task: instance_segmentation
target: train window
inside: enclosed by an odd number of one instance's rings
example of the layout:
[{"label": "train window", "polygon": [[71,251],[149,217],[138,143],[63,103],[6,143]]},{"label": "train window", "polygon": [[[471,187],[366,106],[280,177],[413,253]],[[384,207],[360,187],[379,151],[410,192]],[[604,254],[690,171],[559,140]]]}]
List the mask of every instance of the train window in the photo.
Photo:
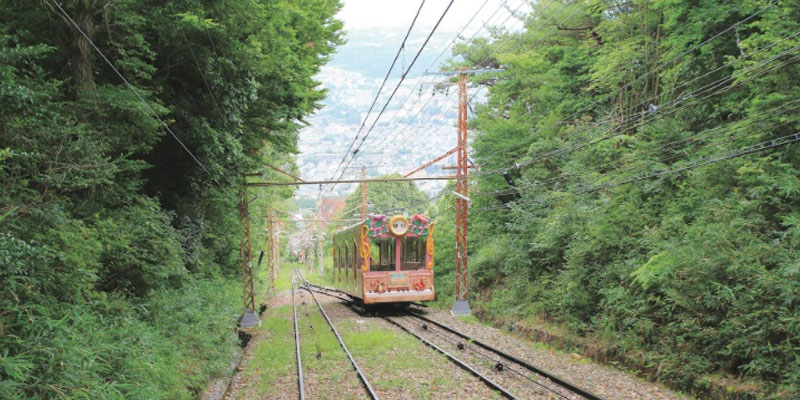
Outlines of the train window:
[{"label": "train window", "polygon": [[422,268],[424,263],[424,244],[421,237],[404,237],[402,246],[403,250],[403,270],[414,270]]},{"label": "train window", "polygon": [[336,270],[335,272],[336,274],[335,279],[339,282],[341,282],[342,255],[341,248],[337,245],[336,247],[335,245],[336,253],[335,259],[336,267],[335,265]]},{"label": "train window", "polygon": [[361,261],[361,257],[359,249],[358,242],[355,240],[353,240],[353,244],[354,262],[353,268],[354,274],[354,276],[358,275],[356,273],[360,267]]},{"label": "train window", "polygon": [[360,267],[359,263],[360,257],[356,240],[354,238],[353,243],[353,278],[354,276],[353,283],[353,289],[356,290],[357,288],[358,274],[357,272]]},{"label": "train window", "polygon": [[393,248],[394,238],[374,238],[371,240],[370,253],[371,260],[370,263],[370,271],[387,271],[395,269],[394,268],[393,260],[394,262]]},{"label": "train window", "polygon": [[395,270],[395,238],[382,238],[380,243],[381,249],[381,262],[382,270]]},{"label": "train window", "polygon": [[374,238],[370,240],[370,271],[379,271],[380,265],[380,244],[379,239],[374,239]]}]

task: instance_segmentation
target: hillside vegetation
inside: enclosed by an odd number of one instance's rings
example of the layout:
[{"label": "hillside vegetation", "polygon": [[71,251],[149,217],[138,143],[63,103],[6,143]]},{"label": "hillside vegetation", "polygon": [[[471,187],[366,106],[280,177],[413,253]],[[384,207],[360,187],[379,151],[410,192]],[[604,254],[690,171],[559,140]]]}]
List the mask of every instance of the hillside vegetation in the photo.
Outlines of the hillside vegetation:
[{"label": "hillside vegetation", "polygon": [[[453,66],[506,68],[502,74],[472,77],[472,82],[488,86],[488,104],[476,106],[470,124],[476,162],[483,168],[472,176],[470,219],[470,270],[472,305],[479,315],[506,325],[509,329],[540,328],[567,337],[591,339],[602,354],[673,386],[708,398],[715,385],[725,377],[749,378],[754,385],[729,387],[731,396],[748,393],[757,398],[800,398],[800,155],[794,134],[800,130],[800,64],[800,4],[796,1],[684,1],[680,0],[616,1],[595,0],[588,2],[539,2],[525,19],[527,28],[523,33],[496,32],[491,40],[476,40],[461,46]],[[452,302],[452,196],[440,199],[442,213],[437,231],[437,287],[447,303]]]},{"label": "hillside vegetation", "polygon": [[[241,231],[237,206],[245,172],[258,171],[263,161],[292,169],[301,119],[313,112],[324,95],[312,78],[341,41],[341,23],[331,17],[341,8],[337,0],[154,1],[108,0],[25,1],[1,0],[0,5],[0,251],[0,399],[45,398],[179,399],[196,397],[210,377],[228,368],[234,355],[236,318],[242,312],[239,273],[239,243]],[[250,210],[256,216],[271,203],[291,196],[291,189],[261,194]],[[254,243],[264,239],[261,218],[254,220]],[[114,66],[115,70],[100,56],[99,49]]]}]

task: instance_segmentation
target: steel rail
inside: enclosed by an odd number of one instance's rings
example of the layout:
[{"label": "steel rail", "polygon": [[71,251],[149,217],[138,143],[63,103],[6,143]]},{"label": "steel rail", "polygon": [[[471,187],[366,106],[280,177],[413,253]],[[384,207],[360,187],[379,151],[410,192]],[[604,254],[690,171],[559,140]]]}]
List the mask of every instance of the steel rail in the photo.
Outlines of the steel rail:
[{"label": "steel rail", "polygon": [[294,332],[296,348],[297,369],[299,397],[301,400],[305,400],[305,393],[302,369],[302,365],[300,347],[300,342],[298,326],[298,320],[296,307],[295,294],[295,287],[294,280],[292,280],[291,292],[292,298],[293,315],[294,323]]},{"label": "steel rail", "polygon": [[494,381],[490,378],[482,374],[472,367],[433,343],[407,328],[388,317],[382,316],[381,318],[398,327],[407,333],[415,337],[425,344],[443,355],[463,369],[467,370],[489,386],[499,391],[504,397],[511,399],[515,399],[519,398],[510,392],[498,383]]},{"label": "steel rail", "polygon": [[[590,400],[605,400],[604,398],[574,384],[563,378],[534,366],[526,361],[495,348],[479,340],[469,336],[455,329],[436,321],[423,316],[415,311],[407,311],[407,315],[418,318],[451,333],[455,334],[463,339],[497,355],[522,366],[531,371],[544,377],[565,388]],[[309,283],[304,280],[306,285],[318,289],[321,293],[344,300],[342,297],[331,295],[325,291],[347,295],[346,293],[335,289]]]},{"label": "steel rail", "polygon": [[[477,377],[482,381],[492,388],[497,390],[507,398],[512,399],[519,398],[490,378],[482,374],[472,367],[443,349],[400,324],[387,317],[383,316],[381,318],[398,327],[407,333],[415,337],[431,348],[447,357],[451,361],[460,367],[466,370]],[[328,292],[342,294],[346,294],[341,291],[305,282],[306,288],[312,295],[316,291],[322,294],[343,300],[347,300],[351,307],[354,303],[353,299],[345,299],[337,295]]]},{"label": "steel rail", "polygon": [[489,345],[479,340],[469,336],[457,330],[432,319],[425,317],[414,311],[407,311],[407,315],[411,316],[432,324],[442,329],[458,336],[467,341],[495,354],[522,366],[535,373],[543,376],[563,387],[590,400],[604,400],[603,398],[560,377],[536,367],[521,359]]},{"label": "steel rail", "polygon": [[355,360],[332,322],[329,318],[315,295],[314,290],[312,290],[307,287],[302,287],[311,294],[321,313],[336,337],[340,345],[346,354],[349,360],[356,371],[362,383],[372,399],[378,400],[379,398]]}]

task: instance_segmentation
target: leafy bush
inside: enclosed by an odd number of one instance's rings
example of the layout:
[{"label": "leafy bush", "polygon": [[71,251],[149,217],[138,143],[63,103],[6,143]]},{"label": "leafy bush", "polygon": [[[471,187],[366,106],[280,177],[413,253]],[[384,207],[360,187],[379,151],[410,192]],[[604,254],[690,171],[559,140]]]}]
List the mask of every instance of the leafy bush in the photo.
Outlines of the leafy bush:
[{"label": "leafy bush", "polygon": [[[764,2],[760,0],[707,2],[677,1],[646,2],[534,5],[527,30],[519,34],[498,34],[494,41],[478,40],[460,45],[456,65],[471,68],[492,64],[504,66],[505,72],[492,82],[487,104],[477,106],[471,126],[477,163],[486,171],[503,173],[478,174],[470,214],[470,244],[473,308],[503,319],[525,317],[560,325],[569,334],[599,339],[652,377],[708,396],[708,376],[723,375],[760,380],[764,397],[800,397],[800,325],[799,232],[800,157],[795,144],[750,154],[738,153],[742,148],[796,133],[800,127],[797,106],[800,66],[789,54],[796,50],[800,16],[797,4]],[[571,23],[555,26],[556,14],[575,15]],[[442,214],[452,216],[451,201],[439,203]],[[441,270],[449,270],[450,257],[436,257]],[[448,241],[453,228],[436,233]],[[537,46],[508,46],[521,40]]]}]

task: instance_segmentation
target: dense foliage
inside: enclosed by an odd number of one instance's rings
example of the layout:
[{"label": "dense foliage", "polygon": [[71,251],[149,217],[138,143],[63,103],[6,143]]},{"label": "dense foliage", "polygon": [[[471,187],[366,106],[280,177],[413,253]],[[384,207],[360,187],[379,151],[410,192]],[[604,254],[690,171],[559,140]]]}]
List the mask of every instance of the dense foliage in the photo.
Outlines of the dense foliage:
[{"label": "dense foliage", "polygon": [[[228,367],[236,340],[233,332],[242,302],[237,286],[240,227],[237,206],[245,172],[258,171],[262,161],[292,169],[299,126],[324,95],[312,78],[340,42],[341,23],[332,17],[340,8],[338,0],[244,0],[172,1],[94,0],[38,1],[0,0],[0,245],[0,398],[186,398],[195,396],[209,377]],[[268,204],[291,194],[289,190],[265,192],[252,207],[256,215]],[[74,21],[130,83],[129,88],[73,25]]]},{"label": "dense foliage", "polygon": [[[750,153],[743,151],[756,144],[777,145],[800,129],[800,67],[797,56],[800,45],[800,4],[796,1],[593,0],[587,3],[563,1],[536,3],[523,33],[497,32],[492,39],[463,44],[454,64],[472,67],[503,66],[506,70],[497,78],[474,78],[490,87],[487,105],[477,107],[471,124],[475,155],[483,170],[475,174],[470,221],[470,252],[473,307],[487,317],[509,321],[525,317],[607,343],[621,358],[652,377],[706,395],[713,375],[748,377],[760,381],[763,393],[794,399],[800,395],[800,169],[797,143]],[[439,290],[452,280],[452,257],[438,250]],[[452,240],[452,225],[439,224],[437,250]]]}]

